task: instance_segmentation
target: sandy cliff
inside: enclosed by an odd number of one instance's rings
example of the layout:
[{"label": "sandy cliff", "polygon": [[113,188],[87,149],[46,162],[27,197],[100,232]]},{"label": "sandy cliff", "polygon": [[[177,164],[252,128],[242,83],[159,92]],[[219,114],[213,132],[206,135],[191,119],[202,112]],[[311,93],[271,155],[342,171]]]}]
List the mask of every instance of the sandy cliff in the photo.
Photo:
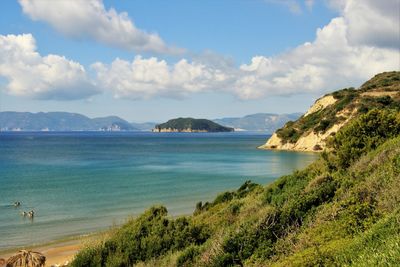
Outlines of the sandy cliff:
[{"label": "sandy cliff", "polygon": [[262,149],[270,149],[320,152],[326,148],[326,142],[329,137],[337,132],[353,118],[374,108],[381,108],[388,105],[396,106],[400,106],[400,72],[385,72],[377,75],[365,83],[358,89],[351,88],[343,89],[319,98],[309,109],[304,115],[294,122],[289,122],[282,128],[276,131],[266,143],[258,148]]},{"label": "sandy cliff", "polygon": [[[296,143],[285,142],[280,138],[276,132],[271,136],[265,144],[259,147],[261,149],[293,150],[298,151],[311,151],[316,152],[325,150],[326,143],[326,139],[332,134],[337,132],[350,118],[351,112],[347,113],[343,112],[337,116],[342,116],[347,115],[346,121],[339,123],[335,124],[323,133],[315,133],[314,131],[310,131],[299,138]],[[336,99],[332,95],[328,95],[321,98],[316,101],[303,116],[303,118],[328,107],[336,102]]]}]

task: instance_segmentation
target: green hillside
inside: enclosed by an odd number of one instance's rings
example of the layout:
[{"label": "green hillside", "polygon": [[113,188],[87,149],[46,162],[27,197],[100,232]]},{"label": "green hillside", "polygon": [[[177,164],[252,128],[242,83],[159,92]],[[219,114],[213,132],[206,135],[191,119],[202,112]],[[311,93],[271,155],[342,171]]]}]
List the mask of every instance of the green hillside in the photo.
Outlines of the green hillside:
[{"label": "green hillside", "polygon": [[274,183],[264,186],[247,181],[239,189],[219,194],[212,203],[198,203],[192,216],[170,218],[165,207],[152,207],[140,216],[113,230],[104,238],[80,251],[71,265],[76,266],[295,266],[400,266],[400,112],[396,106],[386,102],[377,108],[373,108],[352,118],[350,122],[328,140],[329,150],[321,154],[319,159],[305,169],[277,179]]},{"label": "green hillside", "polygon": [[226,127],[209,120],[204,119],[182,118],[178,118],[176,119],[171,119],[165,123],[159,124],[155,126],[155,130],[161,131],[163,129],[170,129],[173,131],[179,131],[177,132],[186,131],[194,131],[217,132],[232,132],[233,128]]}]

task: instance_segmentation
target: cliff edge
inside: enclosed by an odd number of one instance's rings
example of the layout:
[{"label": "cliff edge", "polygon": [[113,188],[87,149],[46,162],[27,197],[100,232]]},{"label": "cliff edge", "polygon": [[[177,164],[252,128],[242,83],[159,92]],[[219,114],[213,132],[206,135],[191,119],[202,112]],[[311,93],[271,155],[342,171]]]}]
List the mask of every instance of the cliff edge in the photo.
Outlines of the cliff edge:
[{"label": "cliff edge", "polygon": [[385,72],[377,75],[365,83],[359,89],[347,88],[326,95],[318,99],[309,109],[306,113],[297,120],[287,122],[284,127],[277,130],[265,144],[258,148],[263,149],[289,150],[298,151],[306,151],[319,152],[325,149],[328,138],[333,135],[353,118],[366,113],[370,110],[375,108],[394,107],[400,108],[400,72],[395,71],[391,72]]}]

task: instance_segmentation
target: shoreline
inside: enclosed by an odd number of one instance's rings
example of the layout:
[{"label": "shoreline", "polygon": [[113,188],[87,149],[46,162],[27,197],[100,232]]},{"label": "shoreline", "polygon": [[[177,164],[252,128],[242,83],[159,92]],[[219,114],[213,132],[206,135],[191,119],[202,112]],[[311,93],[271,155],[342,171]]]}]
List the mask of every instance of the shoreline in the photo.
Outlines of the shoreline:
[{"label": "shoreline", "polygon": [[85,245],[98,239],[109,231],[101,231],[85,235],[73,236],[58,240],[51,241],[46,243],[34,245],[30,245],[2,250],[0,250],[0,259],[6,260],[17,253],[19,251],[23,249],[35,251],[42,253],[46,258],[46,266],[58,265],[62,265],[67,262],[71,262],[76,253],[85,246]]},{"label": "shoreline", "polygon": [[[116,229],[123,225],[126,221],[118,225],[113,225],[107,228],[107,230],[101,230],[86,234],[80,235],[71,236],[38,244],[29,245],[1,250],[0,251],[0,260],[4,259],[5,261],[15,254],[21,250],[27,250],[39,252],[43,254],[46,258],[46,262],[45,266],[63,266],[67,262],[71,262],[76,254],[81,249],[85,247],[86,245],[98,242],[101,239],[106,237]],[[192,213],[184,213],[184,214],[169,216],[172,218],[177,218],[183,216],[190,216]],[[126,218],[127,221],[130,218]],[[0,267],[4,267],[1,264]]]}]

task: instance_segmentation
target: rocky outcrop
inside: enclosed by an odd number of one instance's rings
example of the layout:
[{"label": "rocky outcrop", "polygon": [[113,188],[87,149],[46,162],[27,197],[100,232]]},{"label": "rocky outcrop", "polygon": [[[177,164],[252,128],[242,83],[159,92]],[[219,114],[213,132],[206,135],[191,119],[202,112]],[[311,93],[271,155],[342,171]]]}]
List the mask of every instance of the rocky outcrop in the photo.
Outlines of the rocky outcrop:
[{"label": "rocky outcrop", "polygon": [[327,95],[317,100],[304,115],[304,117],[321,110],[333,104],[337,101],[332,95]]},{"label": "rocky outcrop", "polygon": [[270,149],[285,150],[302,151],[315,152],[319,152],[323,151],[326,147],[326,139],[332,134],[337,132],[340,128],[346,124],[347,120],[344,123],[336,124],[329,129],[323,134],[319,134],[312,131],[305,135],[300,137],[296,143],[285,142],[275,133],[268,139],[267,143],[259,147],[261,149]]},{"label": "rocky outcrop", "polygon": [[263,149],[290,150],[297,151],[307,151],[318,152],[323,151],[326,147],[327,139],[337,132],[351,120],[358,115],[365,113],[374,108],[378,109],[387,107],[392,108],[398,108],[400,105],[400,72],[389,72],[379,74],[374,77],[362,85],[359,89],[349,88],[343,89],[319,98],[302,117],[295,121],[286,123],[284,127],[276,131],[268,140],[265,144],[258,148]]}]

